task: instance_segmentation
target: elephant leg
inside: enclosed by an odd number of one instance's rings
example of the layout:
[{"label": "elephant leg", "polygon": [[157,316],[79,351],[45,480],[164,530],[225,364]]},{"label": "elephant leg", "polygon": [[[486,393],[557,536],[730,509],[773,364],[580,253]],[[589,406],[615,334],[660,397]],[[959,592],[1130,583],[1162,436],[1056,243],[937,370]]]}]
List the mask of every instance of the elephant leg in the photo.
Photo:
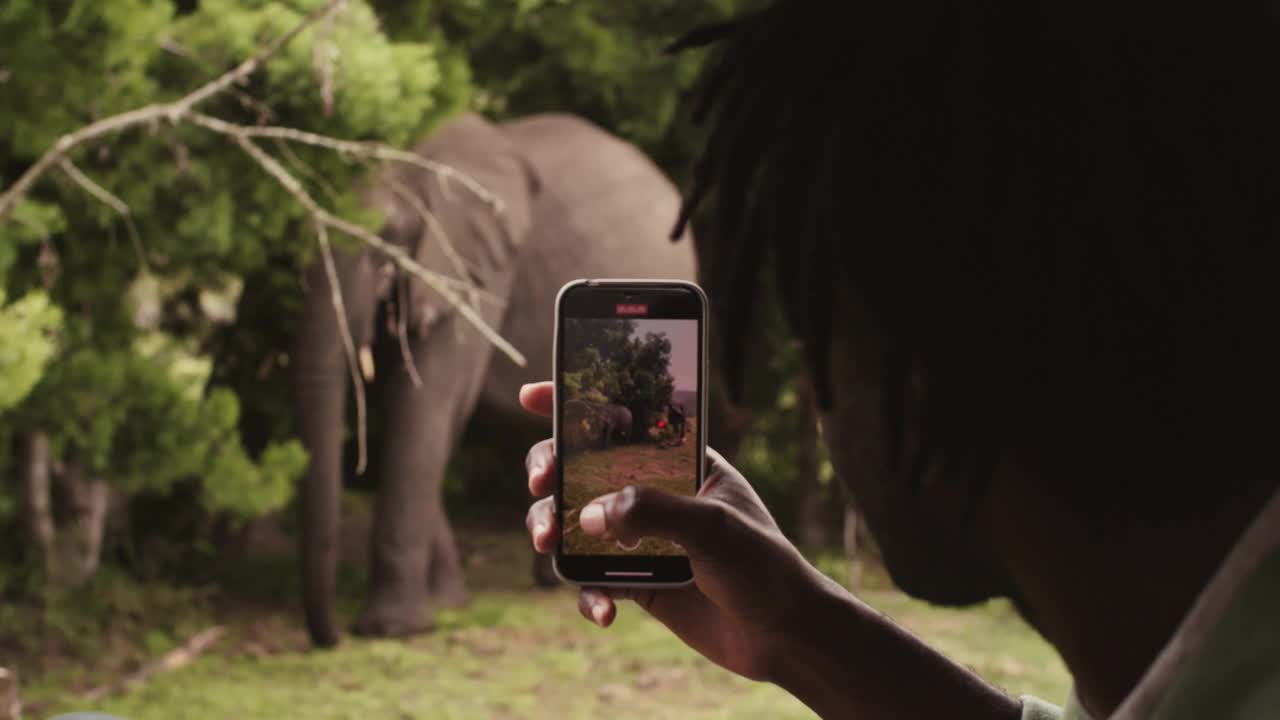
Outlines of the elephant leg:
[{"label": "elephant leg", "polygon": [[434,520],[431,526],[431,541],[428,556],[427,582],[428,586],[428,599],[432,607],[443,607],[456,608],[464,606],[467,602],[463,569],[455,538],[442,503],[437,499],[438,512],[434,514]]},{"label": "elephant leg", "polygon": [[371,541],[371,585],[369,598],[354,630],[365,635],[399,636],[426,631],[433,625],[427,588],[438,587],[459,595],[463,584],[461,566],[443,511],[442,486],[448,457],[477,401],[492,348],[457,315],[448,315],[412,344],[412,354],[423,386],[415,387],[404,367],[394,367],[386,386],[381,479],[376,499]]}]

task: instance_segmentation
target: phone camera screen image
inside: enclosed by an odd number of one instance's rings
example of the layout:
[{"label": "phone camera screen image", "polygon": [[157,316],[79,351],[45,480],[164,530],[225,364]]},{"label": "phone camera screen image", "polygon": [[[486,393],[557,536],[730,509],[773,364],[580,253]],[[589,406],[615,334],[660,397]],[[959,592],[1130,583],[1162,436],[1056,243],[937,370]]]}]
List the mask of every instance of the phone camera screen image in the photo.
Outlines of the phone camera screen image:
[{"label": "phone camera screen image", "polygon": [[672,541],[646,537],[634,547],[622,547],[618,542],[584,535],[577,523],[578,512],[592,500],[630,485],[656,488],[672,494],[694,495],[698,491],[700,444],[700,321],[696,318],[646,317],[649,307],[638,303],[618,303],[613,306],[615,317],[567,317],[563,318],[560,373],[561,429],[557,449],[562,471],[562,555],[684,556],[684,550]]}]

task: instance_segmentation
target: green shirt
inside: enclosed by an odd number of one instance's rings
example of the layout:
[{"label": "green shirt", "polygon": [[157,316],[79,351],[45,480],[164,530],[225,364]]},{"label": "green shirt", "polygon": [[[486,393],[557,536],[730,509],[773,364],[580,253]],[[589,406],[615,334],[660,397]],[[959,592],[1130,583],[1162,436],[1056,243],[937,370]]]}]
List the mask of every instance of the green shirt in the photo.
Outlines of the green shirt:
[{"label": "green shirt", "polygon": [[[1280,493],[1275,495],[1242,537],[1146,674],[1109,720],[1275,720],[1280,718]],[[1092,720],[1073,695],[1063,710],[1033,698],[1024,698],[1023,720]]]}]

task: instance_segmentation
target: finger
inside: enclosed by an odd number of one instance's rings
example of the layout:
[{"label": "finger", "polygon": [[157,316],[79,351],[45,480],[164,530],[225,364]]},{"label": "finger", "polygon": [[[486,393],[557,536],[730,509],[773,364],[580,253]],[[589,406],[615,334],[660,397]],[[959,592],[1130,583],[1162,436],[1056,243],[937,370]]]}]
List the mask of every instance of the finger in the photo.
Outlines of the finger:
[{"label": "finger", "polygon": [[534,550],[540,553],[547,553],[555,549],[555,540],[558,526],[554,504],[554,498],[548,497],[535,502],[529,509],[526,516],[526,525]]},{"label": "finger", "polygon": [[745,516],[767,528],[776,528],[777,524],[756,491],[741,473],[716,451],[708,447],[706,451],[705,479],[698,493],[699,497],[711,498],[725,503],[741,512]]},{"label": "finger", "polygon": [[579,514],[580,527],[586,535],[622,540],[627,545],[639,538],[654,537],[675,541],[691,554],[712,558],[733,550],[735,539],[740,537],[743,520],[734,509],[717,499],[680,496],[652,488],[629,486],[620,491],[600,497],[587,504]]},{"label": "finger", "polygon": [[538,497],[549,495],[554,491],[555,479],[555,468],[554,441],[548,438],[532,446],[526,456],[525,462],[529,489],[533,496]]},{"label": "finger", "polygon": [[549,418],[553,414],[554,400],[554,387],[552,381],[525,384],[519,391],[519,400],[522,407],[529,412]]},{"label": "finger", "polygon": [[584,588],[580,591],[578,606],[580,613],[589,620],[603,628],[609,626],[616,617],[616,606],[612,599],[606,591],[598,588]]}]

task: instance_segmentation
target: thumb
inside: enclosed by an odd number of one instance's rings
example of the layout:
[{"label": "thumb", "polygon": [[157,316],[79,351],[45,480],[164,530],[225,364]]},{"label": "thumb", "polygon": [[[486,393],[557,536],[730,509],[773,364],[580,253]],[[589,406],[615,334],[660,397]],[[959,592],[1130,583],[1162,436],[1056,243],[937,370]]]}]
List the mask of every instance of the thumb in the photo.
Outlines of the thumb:
[{"label": "thumb", "polygon": [[739,534],[742,521],[733,508],[716,499],[676,495],[653,488],[629,486],[620,491],[597,498],[582,509],[580,516],[580,527],[585,534],[615,538],[628,545],[645,537],[655,537],[672,541],[684,547],[690,555],[709,558],[721,555]]}]

